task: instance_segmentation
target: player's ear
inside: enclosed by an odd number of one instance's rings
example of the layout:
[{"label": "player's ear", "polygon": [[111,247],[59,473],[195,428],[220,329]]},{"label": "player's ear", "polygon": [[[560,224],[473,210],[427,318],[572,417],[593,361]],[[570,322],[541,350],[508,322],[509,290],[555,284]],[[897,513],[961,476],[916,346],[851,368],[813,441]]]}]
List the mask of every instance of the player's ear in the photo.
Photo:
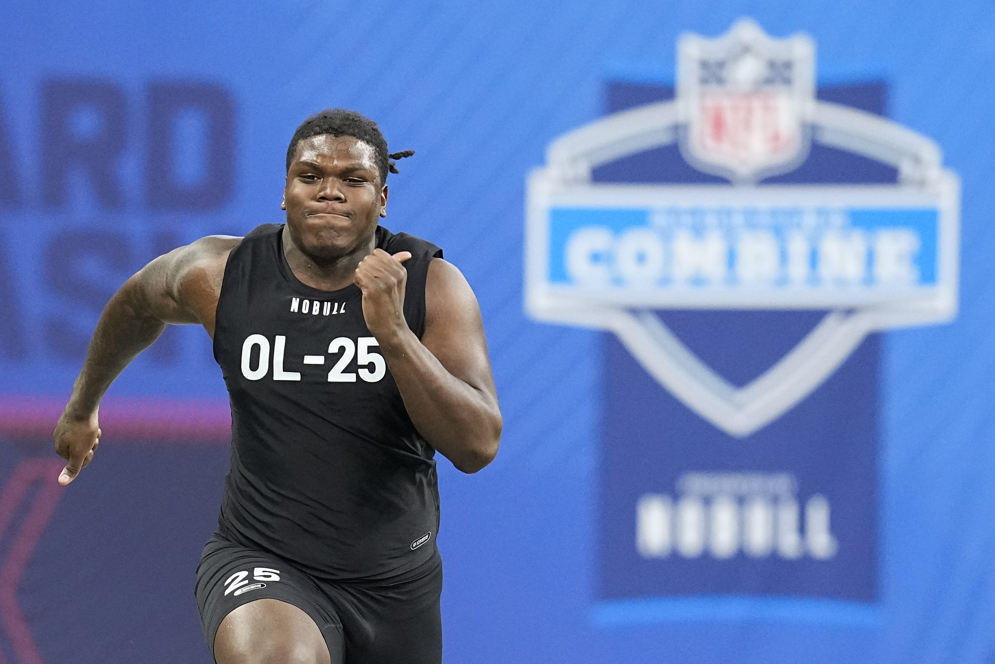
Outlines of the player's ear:
[{"label": "player's ear", "polygon": [[280,207],[281,210],[286,210],[286,207],[285,196],[281,202]]},{"label": "player's ear", "polygon": [[382,217],[387,217],[386,206],[388,198],[388,187],[386,184],[382,187],[381,194],[381,208],[379,216]]}]

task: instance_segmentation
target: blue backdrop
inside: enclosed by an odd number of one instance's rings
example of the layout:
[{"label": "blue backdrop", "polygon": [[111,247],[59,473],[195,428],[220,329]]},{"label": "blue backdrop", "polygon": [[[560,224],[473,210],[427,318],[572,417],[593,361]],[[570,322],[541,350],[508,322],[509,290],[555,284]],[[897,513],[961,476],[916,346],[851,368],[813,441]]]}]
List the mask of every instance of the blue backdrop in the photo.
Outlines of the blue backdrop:
[{"label": "blue backdrop", "polygon": [[[463,476],[441,461],[445,653],[447,662],[870,662],[979,663],[995,661],[995,307],[993,284],[995,135],[989,124],[995,88],[995,6],[989,0],[925,1],[514,2],[284,3],[118,1],[23,3],[6,0],[0,25],[0,561],[0,664],[208,662],[191,594],[199,549],[212,531],[228,454],[223,436],[224,388],[202,329],[173,330],[130,367],[109,393],[103,443],[95,463],[64,493],[53,486],[58,470],[47,437],[79,366],[89,332],[109,294],[152,256],[208,233],[242,234],[259,223],[279,221],[286,143],[302,118],[325,107],[353,107],[378,121],[392,149],[417,150],[389,180],[391,204],[385,226],[431,239],[465,273],[480,301],[506,425],[498,460],[478,475]],[[739,17],[751,16],[772,36],[807,32],[816,43],[819,90],[872,83],[885,92],[880,113],[936,141],[963,183],[960,311],[952,324],[881,333],[859,351],[861,372],[873,363],[877,390],[866,397],[878,447],[853,461],[864,471],[872,465],[870,513],[861,516],[874,537],[847,595],[869,601],[872,611],[859,620],[840,619],[852,606],[811,611],[693,610],[606,621],[599,601],[616,593],[599,566],[627,530],[599,520],[610,507],[602,482],[624,490],[627,476],[605,451],[604,423],[622,417],[620,398],[640,388],[624,349],[603,333],[534,322],[523,310],[525,182],[552,139],[632,102],[642,89],[649,103],[674,84],[675,44],[682,31],[717,37]],[[621,84],[634,86],[625,102],[612,101]]]}]

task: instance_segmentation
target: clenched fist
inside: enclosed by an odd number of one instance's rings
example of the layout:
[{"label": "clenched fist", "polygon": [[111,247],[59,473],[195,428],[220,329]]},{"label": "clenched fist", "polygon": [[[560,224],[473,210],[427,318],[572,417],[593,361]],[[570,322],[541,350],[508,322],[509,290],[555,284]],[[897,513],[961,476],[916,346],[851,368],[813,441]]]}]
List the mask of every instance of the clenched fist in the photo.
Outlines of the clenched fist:
[{"label": "clenched fist", "polygon": [[362,291],[362,305],[365,321],[371,333],[382,343],[388,340],[392,335],[400,332],[407,328],[403,310],[407,272],[401,263],[411,257],[410,252],[405,251],[392,255],[378,248],[360,262],[354,274],[354,282]]},{"label": "clenched fist", "polygon": [[89,464],[98,446],[101,433],[98,424],[98,416],[96,411],[87,417],[73,417],[67,409],[60,418],[53,434],[55,442],[55,451],[68,461],[58,479],[59,483],[65,486],[72,482],[81,470]]}]

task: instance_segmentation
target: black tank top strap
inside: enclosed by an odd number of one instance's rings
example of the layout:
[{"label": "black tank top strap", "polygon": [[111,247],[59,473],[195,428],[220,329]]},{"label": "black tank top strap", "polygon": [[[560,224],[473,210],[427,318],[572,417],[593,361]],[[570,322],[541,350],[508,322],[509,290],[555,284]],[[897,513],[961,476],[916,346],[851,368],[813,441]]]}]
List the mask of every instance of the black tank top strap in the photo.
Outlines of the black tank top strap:
[{"label": "black tank top strap", "polygon": [[253,239],[258,237],[272,234],[283,229],[284,224],[266,223],[258,226],[248,233],[243,239],[244,240]]}]

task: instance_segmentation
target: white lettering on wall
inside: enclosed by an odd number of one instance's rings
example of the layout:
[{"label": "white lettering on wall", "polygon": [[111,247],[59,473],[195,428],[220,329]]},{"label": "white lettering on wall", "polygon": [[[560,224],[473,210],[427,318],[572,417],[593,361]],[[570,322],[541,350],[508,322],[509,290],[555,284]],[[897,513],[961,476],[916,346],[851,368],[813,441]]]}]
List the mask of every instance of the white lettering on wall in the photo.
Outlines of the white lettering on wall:
[{"label": "white lettering on wall", "polygon": [[665,558],[675,554],[685,558],[696,558],[706,555],[718,560],[730,559],[740,553],[758,559],[776,555],[789,561],[806,556],[818,560],[829,560],[837,554],[840,545],[831,530],[831,510],[829,500],[821,494],[810,495],[804,503],[804,522],[800,517],[800,509],[793,478],[785,474],[730,474],[689,474],[679,482],[678,491],[683,494],[678,500],[667,494],[644,494],[636,505],[636,549],[643,558]]},{"label": "white lettering on wall", "polygon": [[616,235],[606,227],[588,227],[575,230],[566,242],[564,259],[567,278],[579,286],[599,288],[618,286],[629,288],[653,288],[667,286],[700,287],[801,287],[825,289],[879,286],[915,286],[921,277],[917,261],[921,247],[920,237],[915,231],[906,229],[824,229],[817,233],[798,230],[780,232],[770,229],[754,229],[693,231],[681,229],[666,234],[650,228],[633,228]]}]

